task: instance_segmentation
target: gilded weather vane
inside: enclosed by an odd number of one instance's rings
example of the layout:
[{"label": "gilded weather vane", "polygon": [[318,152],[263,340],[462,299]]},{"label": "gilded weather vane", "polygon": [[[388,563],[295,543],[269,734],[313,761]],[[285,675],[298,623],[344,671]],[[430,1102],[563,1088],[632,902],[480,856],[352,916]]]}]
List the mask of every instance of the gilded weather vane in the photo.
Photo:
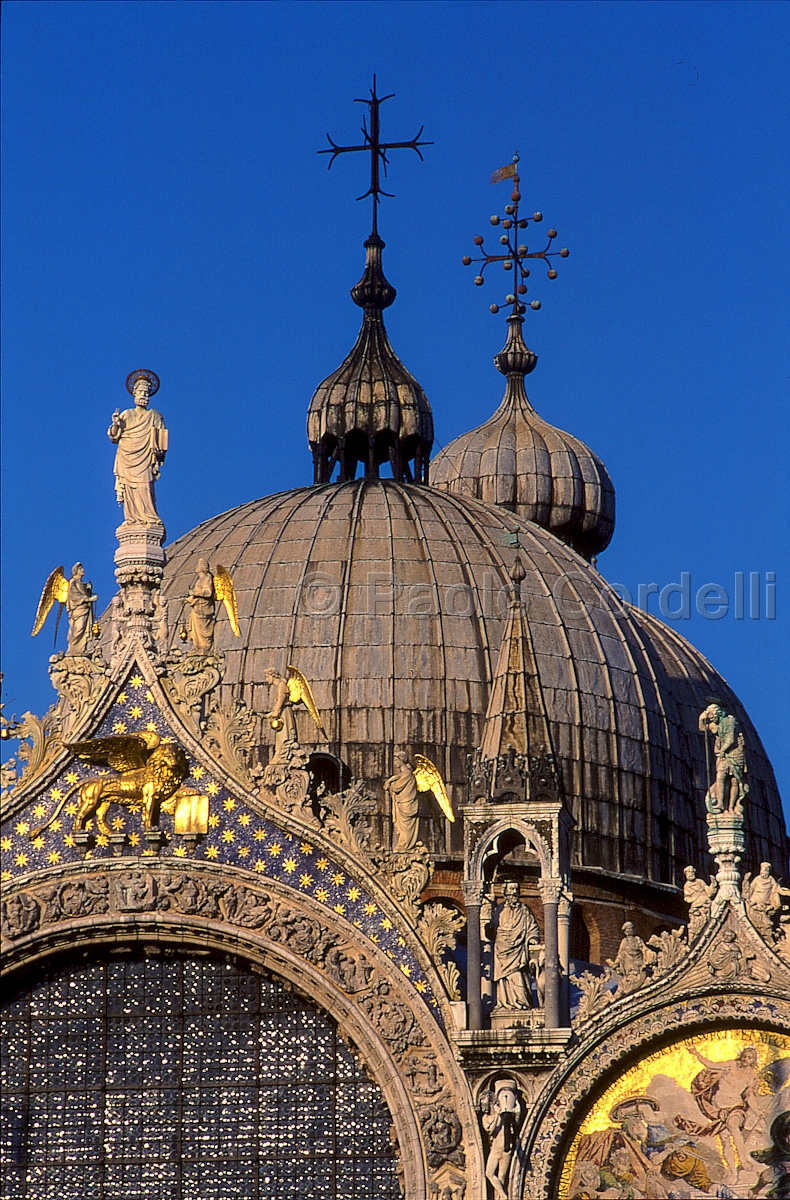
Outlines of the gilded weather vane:
[{"label": "gilded weather vane", "polygon": [[[467,266],[474,262],[483,264],[473,282],[478,286],[483,286],[485,269],[492,263],[502,263],[506,272],[513,272],[513,290],[505,296],[505,304],[511,306],[512,313],[517,314],[526,312],[526,304],[519,298],[526,295],[528,290],[526,280],[531,275],[525,260],[537,258],[546,262],[548,269],[548,278],[554,280],[558,275],[550,260],[557,256],[566,258],[570,255],[567,247],[555,252],[550,249],[557,234],[557,230],[549,229],[547,243],[544,249],[531,252],[526,244],[517,244],[519,230],[526,230],[531,220],[536,225],[544,219],[542,213],[538,212],[527,218],[519,217],[520,194],[518,168],[519,156],[516,152],[511,163],[495,171],[491,178],[492,185],[509,178],[513,178],[513,190],[510,204],[505,205],[505,216],[491,215],[490,222],[492,226],[501,226],[505,232],[499,237],[502,253],[490,254],[483,250],[484,238],[479,235],[474,238],[475,245],[481,248],[482,255],[478,258],[463,256],[462,263]],[[529,306],[536,311],[541,307],[540,301],[534,299]],[[489,306],[492,313],[498,313],[501,306],[495,303]]]},{"label": "gilded weather vane", "polygon": [[420,147],[434,144],[432,142],[419,140],[424,129],[423,125],[414,138],[408,141],[385,143],[380,140],[380,119],[379,112],[381,104],[394,96],[378,97],[376,93],[376,76],[374,75],[369,99],[356,99],[355,102],[365,104],[370,108],[361,128],[364,140],[363,144],[350,146],[338,146],[327,133],[330,148],[317,151],[321,154],[331,154],[329,169],[338,155],[345,153],[366,151],[370,153],[370,188],[357,200],[362,200],[368,196],[372,196],[372,234],[377,236],[377,212],[380,195],[392,196],[380,187],[380,169],[382,165],[386,176],[388,163],[387,152],[396,149],[413,149],[421,159]]}]

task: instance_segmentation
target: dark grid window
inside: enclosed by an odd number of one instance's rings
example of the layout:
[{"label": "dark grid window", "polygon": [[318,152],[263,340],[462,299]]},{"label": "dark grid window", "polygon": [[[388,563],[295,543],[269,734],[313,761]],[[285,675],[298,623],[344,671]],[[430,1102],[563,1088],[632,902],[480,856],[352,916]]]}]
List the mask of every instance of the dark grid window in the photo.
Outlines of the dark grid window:
[{"label": "dark grid window", "polygon": [[272,980],[212,958],[127,956],[49,971],[3,1005],[2,1087],[4,1115],[2,1140],[3,1200],[226,1200],[395,1200],[400,1196],[390,1135],[391,1121],[381,1095],[340,1038],[331,1019]]}]

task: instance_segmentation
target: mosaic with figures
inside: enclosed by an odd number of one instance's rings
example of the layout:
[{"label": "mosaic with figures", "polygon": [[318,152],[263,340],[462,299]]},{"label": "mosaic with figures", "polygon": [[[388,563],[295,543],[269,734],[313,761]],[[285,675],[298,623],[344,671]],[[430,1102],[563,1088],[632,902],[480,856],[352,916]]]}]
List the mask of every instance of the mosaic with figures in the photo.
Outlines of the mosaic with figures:
[{"label": "mosaic with figures", "polygon": [[[103,833],[92,816],[85,823],[88,839],[74,827],[78,812],[77,791],[82,781],[115,775],[112,770],[73,757],[45,793],[1,825],[2,879],[5,883],[68,863],[116,856],[167,857],[223,864],[274,880],[310,896],[330,912],[344,917],[393,961],[441,1023],[438,1003],[424,974],[393,919],[382,911],[370,892],[320,848],[285,831],[233,796],[206,768],[187,755],[189,773],[182,786],[207,808],[206,834],[199,837],[177,834],[177,818],[163,809],[152,845],[146,835],[140,802],[111,803],[104,821],[110,833]],[[177,741],[140,672],[133,670],[91,741],[131,734],[155,734],[163,746]]]},{"label": "mosaic with figures", "polygon": [[564,1163],[557,1200],[690,1200],[695,1197],[716,1197],[722,1200],[743,1200],[747,1197],[776,1200],[790,1196],[790,1035],[760,1030],[737,1029],[684,1037],[640,1060],[610,1086],[581,1120]]}]

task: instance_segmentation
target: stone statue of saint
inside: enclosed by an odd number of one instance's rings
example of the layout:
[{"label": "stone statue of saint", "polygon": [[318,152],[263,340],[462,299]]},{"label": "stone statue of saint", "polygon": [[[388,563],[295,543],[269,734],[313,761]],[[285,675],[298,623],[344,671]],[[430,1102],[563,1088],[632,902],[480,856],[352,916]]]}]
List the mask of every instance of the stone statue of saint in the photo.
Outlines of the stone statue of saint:
[{"label": "stone statue of saint", "polygon": [[781,910],[782,904],[779,885],[773,876],[770,863],[762,862],[759,874],[752,878],[748,873],[744,880],[742,892],[746,907],[747,916],[759,933],[771,944],[774,939],[774,921]]},{"label": "stone statue of saint", "polygon": [[622,926],[623,937],[620,943],[615,961],[607,960],[609,966],[613,968],[621,978],[616,994],[619,996],[631,993],[645,984],[650,976],[650,967],[656,960],[656,955],[635,932],[633,922],[627,921]]},{"label": "stone statue of saint", "polygon": [[509,1178],[512,1159],[523,1114],[523,1110],[516,1085],[512,1079],[502,1079],[497,1082],[491,1092],[484,1094],[481,1116],[481,1123],[490,1140],[490,1148],[486,1161],[485,1174],[497,1200],[507,1200]]},{"label": "stone statue of saint", "polygon": [[214,581],[214,577],[210,571],[208,561],[202,558],[198,560],[195,578],[187,597],[187,603],[191,606],[187,632],[196,653],[212,653],[214,642],[216,599]]},{"label": "stone statue of saint", "polygon": [[419,827],[419,808],[418,785],[414,770],[407,755],[402,751],[395,751],[393,756],[394,762],[394,774],[384,782],[384,789],[390,796],[392,803],[392,817],[395,839],[393,848],[396,853],[412,849],[417,844]]},{"label": "stone statue of saint", "polygon": [[687,866],[684,871],[685,878],[684,891],[684,898],[689,907],[688,932],[688,939],[689,943],[693,942],[709,921],[711,912],[711,902],[718,888],[718,884],[715,876],[708,885],[698,877],[694,866]]},{"label": "stone statue of saint", "polygon": [[158,377],[152,371],[135,371],[127,378],[126,387],[134,397],[135,407],[120,413],[116,408],[108,432],[109,439],[117,445],[114,469],[118,502],[123,505],[125,524],[159,527],[161,523],[156,507],[154,486],[168,447],[168,433],[160,413],[148,407],[150,398],[160,386]]},{"label": "stone statue of saint", "polygon": [[736,717],[725,710],[720,701],[712,699],[699,718],[699,728],[701,732],[715,734],[714,751],[716,776],[707,793],[706,806],[709,813],[714,814],[729,812],[739,815],[743,815],[743,802],[750,788],[746,780],[747,769],[744,738]]},{"label": "stone statue of saint", "polygon": [[503,903],[496,916],[494,932],[494,974],[497,1007],[504,1008],[526,1009],[533,1007],[533,1002],[529,978],[530,946],[540,942],[539,927],[528,905],[521,900],[518,881],[506,881],[503,890]]},{"label": "stone statue of saint", "polygon": [[94,612],[93,608],[98,598],[93,592],[91,584],[84,581],[84,568],[80,562],[74,564],[68,584],[66,607],[68,618],[68,630],[67,655],[85,655],[92,630]]}]

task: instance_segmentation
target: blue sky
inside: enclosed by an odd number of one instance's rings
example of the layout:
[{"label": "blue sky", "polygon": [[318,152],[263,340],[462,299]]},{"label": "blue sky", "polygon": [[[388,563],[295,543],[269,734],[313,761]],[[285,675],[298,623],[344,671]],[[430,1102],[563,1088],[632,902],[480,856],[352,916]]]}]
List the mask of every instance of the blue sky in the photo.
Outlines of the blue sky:
[{"label": "blue sky", "polygon": [[208,517],[252,498],[312,481],[303,421],[313,388],[345,357],[359,324],[347,291],[360,275],[370,208],[353,200],[367,187],[363,160],[340,159],[330,174],[316,153],[328,132],[342,142],[357,138],[363,96],[376,70],[381,91],[397,94],[382,110],[384,134],[401,141],[425,124],[425,163],[405,152],[394,158],[381,220],[387,274],[399,291],[387,321],[393,345],[432,399],[440,444],[491,415],[503,388],[490,359],[504,341],[504,320],[487,312],[501,287],[475,288],[460,260],[507,197],[488,183],[491,171],[520,151],[525,205],[542,211],[572,252],[551,284],[535,272],[533,293],[543,308],[527,315],[526,338],[541,360],[527,390],[543,417],[583,438],[605,461],[617,488],[619,524],[599,569],[636,595],[639,583],[669,584],[690,571],[692,592],[712,581],[732,592],[734,572],[777,572],[777,620],[693,616],[676,624],[741,695],[764,740],[786,798],[790,795],[787,658],[788,211],[789,9],[771,3],[281,3],[7,2],[4,6],[3,481],[4,492],[3,651],[5,712],[44,711],[54,697],[45,671],[53,632],[28,636],[41,586],[52,567],[82,559],[104,606],[114,591],[115,506],[107,425],[133,367],[152,367],[163,380],[157,403],[172,433],[158,500],[171,540]]}]

